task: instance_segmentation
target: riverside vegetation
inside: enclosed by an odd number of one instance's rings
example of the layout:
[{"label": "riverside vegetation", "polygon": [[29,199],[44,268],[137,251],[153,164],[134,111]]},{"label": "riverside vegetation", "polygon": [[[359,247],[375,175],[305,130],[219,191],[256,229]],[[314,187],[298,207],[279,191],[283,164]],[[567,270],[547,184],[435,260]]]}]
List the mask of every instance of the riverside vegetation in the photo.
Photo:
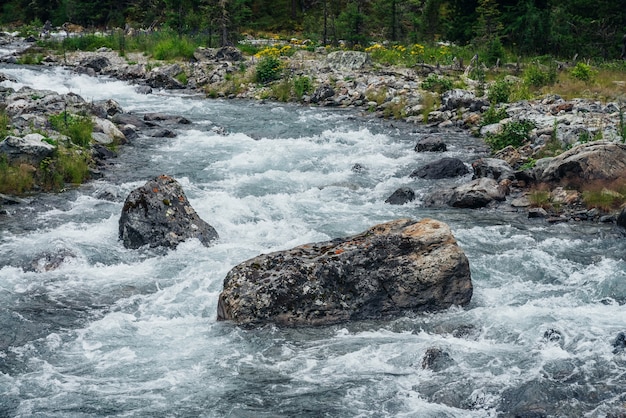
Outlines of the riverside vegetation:
[{"label": "riverside vegetation", "polygon": [[[74,37],[51,38],[40,40],[16,60],[21,63],[56,63],[76,66],[87,51],[109,57],[117,68],[104,73],[127,79],[129,72],[139,66],[143,72],[141,78],[152,72],[168,72],[179,86],[204,90],[208,97],[247,98],[332,106],[357,107],[374,116],[396,119],[440,128],[459,127],[484,137],[493,154],[510,147],[518,149],[522,156],[511,163],[515,170],[529,170],[542,158],[555,156],[577,144],[601,140],[624,142],[626,138],[623,105],[626,88],[626,62],[619,60],[560,61],[551,56],[520,58],[506,50],[497,42],[462,47],[447,43],[373,43],[365,48],[360,46],[332,48],[307,40],[276,36],[264,39],[247,39],[238,44],[239,59],[206,60],[203,55],[211,48],[204,48],[202,39],[166,30],[129,36],[119,30],[104,34],[86,34]],[[618,210],[626,201],[625,181],[613,180],[606,182],[589,182],[574,186],[587,206],[607,212]],[[531,205],[559,212],[562,206],[546,191],[547,185],[535,184],[527,192]],[[554,108],[548,132],[545,118],[533,117],[519,111],[521,104],[547,104]],[[365,56],[363,63],[334,66],[325,63],[335,52]],[[22,193],[40,182],[45,190],[59,189],[60,182],[16,181],[21,185],[7,188],[4,193]],[[1,175],[39,179],[45,170],[22,170],[4,163]],[[560,117],[572,109],[571,101],[584,101],[577,113],[583,120],[576,122],[576,129],[566,130],[571,121]],[[88,161],[77,149],[87,146],[90,140],[88,135],[71,142],[78,148],[64,154],[78,156],[80,161]],[[469,95],[472,99],[453,106],[446,105],[455,92]],[[612,109],[594,120],[586,109],[609,105]],[[81,181],[88,177],[88,171],[80,169],[86,176],[63,174],[63,178]]]}]

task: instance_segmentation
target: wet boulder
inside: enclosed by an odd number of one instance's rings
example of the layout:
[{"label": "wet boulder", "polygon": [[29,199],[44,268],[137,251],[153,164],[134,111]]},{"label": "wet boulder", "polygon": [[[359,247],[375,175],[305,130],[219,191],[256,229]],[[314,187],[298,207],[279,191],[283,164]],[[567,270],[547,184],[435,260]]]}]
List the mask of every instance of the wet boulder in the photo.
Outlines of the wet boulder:
[{"label": "wet boulder", "polygon": [[23,136],[25,137],[8,136],[0,142],[0,154],[4,154],[9,162],[14,163],[26,163],[37,167],[44,159],[52,156],[56,147],[44,141],[45,137],[39,133],[34,133]]},{"label": "wet boulder", "polygon": [[447,147],[445,143],[439,138],[433,137],[427,137],[418,141],[414,149],[417,152],[443,152],[447,151]]},{"label": "wet boulder", "polygon": [[454,188],[450,197],[448,204],[453,207],[464,208],[479,208],[484,207],[494,201],[504,201],[507,193],[507,188],[490,178],[483,177],[475,180],[468,183]]},{"label": "wet boulder", "polygon": [[469,303],[472,295],[472,285],[468,260],[445,223],[430,219],[418,221],[401,219],[372,227],[363,233],[345,238],[304,245],[288,250],[261,255],[237,265],[227,274],[218,303],[218,320],[230,320],[242,325],[271,323],[286,326],[323,325],[355,320],[393,318],[408,312],[431,312]]},{"label": "wet boulder", "polygon": [[92,55],[84,58],[79,62],[79,67],[93,69],[96,73],[100,72],[111,65],[109,59],[104,56],[96,55]]},{"label": "wet boulder", "polygon": [[195,238],[199,239],[203,245],[208,246],[219,236],[213,227],[199,217],[188,201],[180,184],[174,179],[163,174],[149,181],[144,185],[132,191],[126,199],[124,204],[119,222],[119,236],[125,247],[135,249],[143,246],[175,248],[178,244],[188,239]]},{"label": "wet boulder", "polygon": [[406,187],[403,187],[398,189],[384,201],[393,205],[402,205],[411,201],[415,200],[415,195],[414,191],[410,188]]},{"label": "wet boulder", "polygon": [[411,178],[417,177],[427,179],[438,179],[462,176],[469,173],[469,170],[461,160],[457,158],[446,157],[433,162],[413,171],[410,175]]}]

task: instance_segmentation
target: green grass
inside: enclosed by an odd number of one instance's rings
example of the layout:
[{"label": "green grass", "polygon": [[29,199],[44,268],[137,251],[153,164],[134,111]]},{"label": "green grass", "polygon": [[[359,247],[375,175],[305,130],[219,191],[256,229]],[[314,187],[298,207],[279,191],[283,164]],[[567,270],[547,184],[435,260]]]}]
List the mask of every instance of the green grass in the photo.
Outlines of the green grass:
[{"label": "green grass", "polygon": [[74,144],[83,147],[88,146],[91,142],[94,125],[90,117],[70,114],[66,112],[61,112],[60,114],[49,116],[49,120],[53,128],[63,134],[69,137]]}]

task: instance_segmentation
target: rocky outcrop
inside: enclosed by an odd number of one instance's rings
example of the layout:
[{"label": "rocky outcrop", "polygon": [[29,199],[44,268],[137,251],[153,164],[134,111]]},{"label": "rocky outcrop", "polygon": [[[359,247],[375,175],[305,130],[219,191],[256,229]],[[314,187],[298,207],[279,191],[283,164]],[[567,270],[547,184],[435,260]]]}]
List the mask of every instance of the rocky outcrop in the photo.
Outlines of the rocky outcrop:
[{"label": "rocky outcrop", "polygon": [[472,297],[472,285],[467,257],[458,246],[448,226],[431,218],[418,221],[403,219],[375,226],[360,234],[346,238],[300,246],[289,250],[262,255],[239,264],[227,274],[218,305],[218,320],[230,320],[243,325],[271,323],[288,326],[333,324],[351,320],[388,318],[411,312],[437,311],[455,305],[466,305]]},{"label": "rocky outcrop", "polygon": [[339,50],[329,53],[326,58],[327,63],[333,70],[359,70],[371,65],[371,60],[368,54],[364,52]]},{"label": "rocky outcrop", "polygon": [[166,175],[161,175],[149,181],[143,186],[132,191],[126,199],[119,222],[119,236],[125,247],[135,249],[143,246],[175,248],[178,244],[188,239],[198,238],[206,247],[219,237],[214,228],[199,217],[188,201],[182,188],[176,180]]},{"label": "rocky outcrop", "polygon": [[411,173],[409,177],[417,177],[427,179],[438,179],[462,176],[469,173],[469,170],[463,162],[457,158],[446,157],[428,164],[427,164]]},{"label": "rocky outcrop", "polygon": [[7,136],[0,144],[0,154],[5,155],[8,161],[13,164],[26,163],[37,167],[45,158],[51,157],[56,147],[42,140],[45,139],[43,135],[35,133],[26,135],[23,137]]},{"label": "rocky outcrop", "polygon": [[549,160],[545,166],[538,167],[535,174],[538,181],[544,182],[581,184],[583,182],[598,180],[614,180],[623,177],[626,172],[626,144],[601,141],[588,143],[579,145]]}]

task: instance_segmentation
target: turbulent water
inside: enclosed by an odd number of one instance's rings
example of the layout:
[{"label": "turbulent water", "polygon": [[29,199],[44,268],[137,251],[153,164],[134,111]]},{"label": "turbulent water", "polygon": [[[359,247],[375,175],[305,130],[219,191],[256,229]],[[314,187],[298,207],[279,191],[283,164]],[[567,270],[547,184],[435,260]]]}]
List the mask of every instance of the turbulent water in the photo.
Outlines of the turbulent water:
[{"label": "turbulent water", "polygon": [[[414,169],[442,155],[418,154],[412,150],[423,130],[363,117],[355,112],[240,101],[223,101],[163,92],[142,96],[122,82],[75,75],[59,69],[34,69],[6,66],[0,70],[19,80],[2,85],[74,92],[89,100],[116,99],[127,112],[162,112],[186,116],[194,123],[180,128],[175,139],[139,138],[124,148],[104,178],[60,194],[33,197],[30,204],[7,208],[11,214],[0,217],[0,416],[33,417],[159,416],[250,417],[437,417],[552,416],[615,416],[626,411],[626,355],[612,346],[618,334],[626,329],[626,288],[625,237],[609,225],[579,223],[548,225],[516,213],[422,208],[419,197],[439,184],[407,177]],[[469,307],[381,322],[362,322],[316,328],[279,328],[244,329],[216,320],[217,298],[227,271],[240,262],[262,253],[361,232],[372,225],[403,217],[431,217],[447,222],[470,261],[475,294]],[[150,177],[165,173],[179,179],[198,214],[218,230],[220,241],[208,249],[193,239],[174,250],[126,250],[118,239],[118,220],[125,195]],[[478,155],[479,143],[465,133],[447,133],[448,155],[469,162]],[[402,207],[383,203],[401,185],[415,189],[419,199]],[[450,357],[435,369],[421,367],[427,349],[440,348]],[[470,177],[448,181],[459,184]]]}]

